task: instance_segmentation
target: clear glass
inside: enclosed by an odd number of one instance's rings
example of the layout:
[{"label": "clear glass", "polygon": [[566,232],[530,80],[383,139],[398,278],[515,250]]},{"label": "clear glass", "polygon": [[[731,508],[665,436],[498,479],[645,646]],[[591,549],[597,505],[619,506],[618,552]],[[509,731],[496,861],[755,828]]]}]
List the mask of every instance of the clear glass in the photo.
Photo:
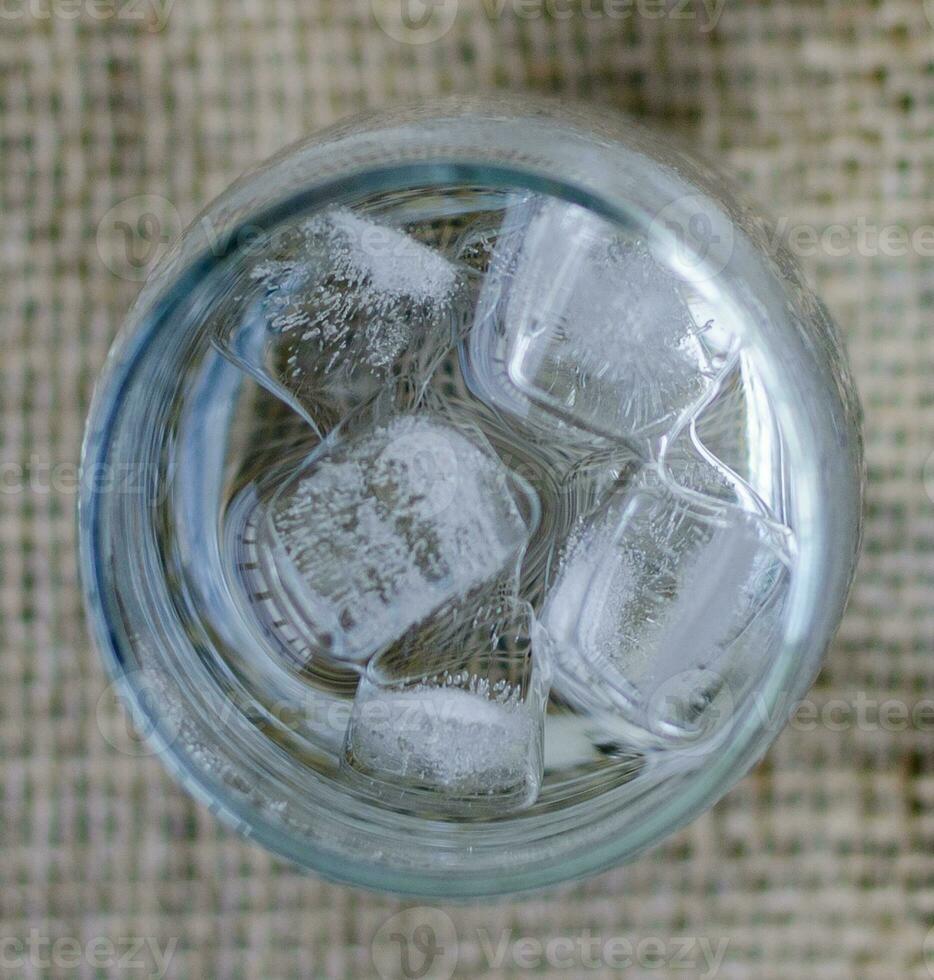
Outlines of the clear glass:
[{"label": "clear glass", "polygon": [[[488,98],[448,101],[355,118],[288,149],[236,183],[197,218],[142,290],[98,383],[86,433],[79,512],[82,575],[89,619],[104,657],[136,721],[181,783],[228,823],[284,857],[332,879],[396,892],[449,897],[509,893],[581,876],[633,857],[714,803],[764,752],[812,681],[844,608],[859,548],[862,462],[859,404],[833,324],[767,226],[716,174],[629,120],[582,108]],[[398,531],[372,523],[377,561],[315,520],[331,506],[364,507],[340,482],[341,467],[365,473],[382,496],[417,478],[424,536],[474,542],[463,560],[428,578],[412,564],[380,581],[385,558],[398,559]],[[614,268],[636,277],[664,267],[702,330],[639,335],[636,347],[612,331],[597,340],[571,333],[593,297],[614,294],[615,280],[594,273],[590,256],[615,236],[650,252],[625,251]],[[687,566],[727,577],[745,562],[770,597],[753,618],[744,607],[724,615],[729,638],[703,637],[726,651],[713,687],[708,664],[680,674],[639,662],[639,623],[649,623],[676,651],[686,644],[683,626],[667,622],[658,596],[679,595],[714,608],[720,593]],[[615,586],[612,578],[574,563],[604,552],[636,555],[634,592],[612,646],[591,625]],[[379,292],[378,338],[338,241],[359,233],[378,262],[367,281],[416,268],[407,288]],[[344,289],[339,340],[308,326],[307,298],[338,280]],[[348,566],[382,590],[348,606],[334,581]],[[436,619],[457,591],[477,590],[483,563],[485,607]],[[293,260],[300,247],[332,265],[323,287]],[[550,648],[564,638],[581,650],[602,643],[585,667]],[[638,362],[646,351],[665,397],[654,403]],[[441,289],[454,341],[433,331]],[[490,731],[506,746],[494,758],[472,734]],[[392,599],[410,618],[389,615],[384,596],[401,582],[409,589]],[[433,739],[396,765],[408,736]],[[659,540],[678,567],[646,556]],[[674,299],[660,294],[652,299],[671,321]],[[540,258],[528,269],[517,239]],[[741,439],[725,422],[744,419]]]}]

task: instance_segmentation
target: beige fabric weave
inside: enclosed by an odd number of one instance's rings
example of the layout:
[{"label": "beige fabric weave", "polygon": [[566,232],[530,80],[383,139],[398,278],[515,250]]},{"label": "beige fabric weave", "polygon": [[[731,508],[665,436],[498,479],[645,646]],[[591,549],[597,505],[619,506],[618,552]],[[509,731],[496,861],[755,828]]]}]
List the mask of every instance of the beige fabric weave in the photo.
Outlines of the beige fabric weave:
[{"label": "beige fabric weave", "polygon": [[[152,947],[120,966],[133,935],[172,949],[167,975],[185,978],[369,977],[390,974],[392,942],[371,957],[371,937],[404,903],[305,878],[226,830],[174,785],[156,760],[115,749],[120,712],[106,696],[102,667],[84,632],[74,556],[74,469],[90,388],[138,284],[127,274],[146,265],[153,227],[124,228],[138,195],[157,195],[173,205],[156,240],[221,190],[242,170],[291,140],[354,110],[394,99],[494,89],[565,93],[629,110],[725,162],[787,227],[809,225],[820,235],[838,222],[850,236],[799,246],[807,270],[843,327],[865,405],[869,481],[865,552],[849,612],[812,697],[817,709],[840,700],[828,723],[801,723],[785,732],[762,764],[716,808],[648,856],[624,868],[520,902],[448,908],[457,948],[442,915],[432,976],[460,976],[526,976],[520,963],[538,963],[536,976],[616,975],[599,957],[620,961],[630,940],[637,963],[623,976],[696,976],[705,973],[705,950],[727,947],[717,977],[934,977],[934,936],[923,942],[934,919],[934,719],[840,721],[846,707],[894,699],[911,709],[932,693],[934,626],[934,247],[919,238],[903,253],[871,235],[890,224],[907,236],[934,223],[934,5],[917,0],[729,0],[712,24],[718,4],[681,0],[585,3],[460,0],[453,25],[435,41],[414,29],[400,42],[390,0],[376,1],[382,29],[368,0],[160,0],[9,0],[0,6],[0,624],[0,976],[145,976],[154,966]],[[458,0],[440,1],[428,29],[438,34]],[[120,265],[117,244],[130,234],[138,266]],[[530,939],[568,939],[540,952]]]}]

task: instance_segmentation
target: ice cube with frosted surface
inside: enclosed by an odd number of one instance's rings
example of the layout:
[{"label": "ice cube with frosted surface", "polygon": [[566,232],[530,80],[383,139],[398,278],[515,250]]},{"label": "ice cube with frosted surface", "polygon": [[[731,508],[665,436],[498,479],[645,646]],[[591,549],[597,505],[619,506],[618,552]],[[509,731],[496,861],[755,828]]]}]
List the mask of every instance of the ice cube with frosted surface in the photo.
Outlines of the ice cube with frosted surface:
[{"label": "ice cube with frosted surface", "polygon": [[218,349],[298,411],[317,428],[335,424],[349,410],[374,396],[392,375],[420,378],[449,342],[451,329],[449,319],[461,286],[457,268],[441,254],[398,229],[378,223],[347,208],[332,207],[279,235],[265,253],[244,270],[236,305],[216,316],[211,335]]},{"label": "ice cube with frosted surface", "polygon": [[542,623],[554,643],[555,689],[585,709],[618,713],[643,731],[662,736],[695,737],[724,723],[765,671],[780,639],[781,617],[788,584],[790,534],[761,515],[693,492],[686,494],[651,476],[618,496],[581,531],[564,556],[542,611]]},{"label": "ice cube with frosted surface", "polygon": [[345,771],[360,789],[377,798],[420,812],[489,817],[531,804],[536,797],[541,783],[544,709],[547,696],[548,664],[539,660],[533,612],[527,603],[506,600],[475,613],[461,611],[409,634],[404,641],[372,659],[358,687],[347,732],[343,762]]},{"label": "ice cube with frosted surface", "polygon": [[625,234],[608,221],[579,206],[555,200],[530,197],[509,209],[495,244],[464,351],[475,393],[505,411],[547,425],[542,412],[571,426],[609,438],[653,437],[664,433],[680,415],[699,401],[715,380],[728,353],[711,340],[711,322],[698,323],[674,274],[661,266],[643,240]]},{"label": "ice cube with frosted surface", "polygon": [[423,414],[403,416],[315,457],[280,488],[266,505],[256,548],[270,591],[283,606],[283,617],[297,626],[305,644],[304,654],[360,664],[446,604],[454,602],[515,571],[538,515],[535,491],[503,465],[491,449],[438,416]]}]

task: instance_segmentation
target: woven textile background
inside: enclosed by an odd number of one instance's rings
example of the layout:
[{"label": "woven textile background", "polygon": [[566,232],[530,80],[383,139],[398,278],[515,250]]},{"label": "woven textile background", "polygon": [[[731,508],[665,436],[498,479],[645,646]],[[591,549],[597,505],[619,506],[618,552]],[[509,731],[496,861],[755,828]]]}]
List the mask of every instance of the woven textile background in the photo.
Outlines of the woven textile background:
[{"label": "woven textile background", "polygon": [[[435,40],[387,19],[391,4],[379,0],[382,28],[367,0],[4,0],[0,5],[0,353],[0,976],[145,976],[160,966],[152,947],[170,953],[166,976],[186,978],[372,977],[371,937],[404,903],[304,877],[226,830],[170,782],[157,760],[120,750],[120,718],[82,620],[74,552],[74,465],[91,387],[153,249],[244,169],[303,134],[361,107],[444,92],[502,90],[563,93],[624,108],[725,162],[787,228],[812,228],[819,244],[797,241],[805,267],[844,329],[865,407],[869,482],[864,556],[849,611],[811,699],[823,720],[788,728],[762,763],[716,809],[629,867],[518,902],[445,908],[457,937],[457,976],[594,976],[614,973],[601,959],[614,936],[631,941],[636,963],[625,976],[701,976],[705,950],[726,948],[718,977],[934,977],[934,859],[934,719],[931,712],[873,720],[871,703],[893,701],[911,711],[934,693],[934,328],[934,5],[910,0],[756,0],[584,3],[461,0],[453,24]],[[169,201],[158,228],[136,223],[142,194]],[[550,953],[518,940],[570,939]],[[458,4],[451,0],[434,13],[432,32]],[[150,941],[129,962],[128,936]]]}]

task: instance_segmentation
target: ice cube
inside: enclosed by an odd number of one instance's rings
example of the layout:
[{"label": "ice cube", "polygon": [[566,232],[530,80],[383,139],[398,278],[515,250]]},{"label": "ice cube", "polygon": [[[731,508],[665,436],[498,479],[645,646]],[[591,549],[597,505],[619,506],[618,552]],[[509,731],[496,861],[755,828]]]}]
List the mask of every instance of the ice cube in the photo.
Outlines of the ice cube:
[{"label": "ice cube", "polygon": [[555,418],[574,428],[606,438],[628,440],[658,437],[702,398],[716,379],[728,355],[730,339],[720,337],[708,321],[698,324],[685,295],[686,286],[655,260],[647,244],[583,207],[551,199],[531,198],[514,206],[504,218],[478,302],[474,326],[462,344],[468,375],[477,396],[514,415],[555,430]]},{"label": "ice cube", "polygon": [[659,460],[659,469],[666,480],[674,486],[697,491],[760,513],[768,519],[783,521],[788,510],[787,470],[783,440],[753,358],[743,349],[737,349],[705,403],[691,416],[682,420],[666,439]]},{"label": "ice cube", "polygon": [[358,663],[390,644],[441,607],[476,592],[499,577],[515,575],[527,541],[539,518],[535,493],[520,476],[510,472],[476,434],[458,429],[436,414],[402,415],[388,424],[319,453],[283,484],[264,506],[256,548],[269,595],[279,604],[280,620],[293,624],[303,639],[302,655]]},{"label": "ice cube", "polygon": [[644,465],[642,458],[624,446],[615,445],[607,449],[594,452],[579,459],[563,476],[557,510],[555,544],[565,541],[579,523],[597,511],[635,479],[642,470]]},{"label": "ice cube", "polygon": [[639,729],[656,736],[694,738],[728,722],[728,716],[765,672],[780,639],[781,614],[789,580],[791,533],[758,514],[697,493],[676,491],[650,470],[635,488],[622,492],[586,525],[565,553],[542,613],[542,623],[554,644],[555,690],[587,710],[616,712]]},{"label": "ice cube", "polygon": [[343,763],[348,776],[365,792],[417,812],[488,817],[532,804],[541,784],[544,710],[548,688],[548,666],[537,650],[535,618],[528,603],[508,601],[472,615],[459,611],[410,634],[399,644],[373,658],[359,684],[348,728]]},{"label": "ice cube", "polygon": [[550,443],[533,442],[525,438],[525,433],[509,419],[471,395],[460,372],[456,355],[448,355],[425,389],[422,405],[444,413],[458,424],[475,427],[509,469],[523,478],[534,489],[540,507],[541,517],[526,549],[521,568],[519,594],[538,608],[545,569],[554,544],[555,524],[558,506],[561,502],[561,482],[565,473],[579,453],[562,452],[563,447]]},{"label": "ice cube", "polygon": [[383,389],[390,377],[409,383],[399,393],[409,398],[451,341],[450,317],[462,283],[456,267],[438,252],[398,230],[336,206],[313,217],[275,240],[276,251],[254,261],[241,272],[240,294],[214,318],[211,337],[222,352],[303,415],[316,429],[329,428]]}]

